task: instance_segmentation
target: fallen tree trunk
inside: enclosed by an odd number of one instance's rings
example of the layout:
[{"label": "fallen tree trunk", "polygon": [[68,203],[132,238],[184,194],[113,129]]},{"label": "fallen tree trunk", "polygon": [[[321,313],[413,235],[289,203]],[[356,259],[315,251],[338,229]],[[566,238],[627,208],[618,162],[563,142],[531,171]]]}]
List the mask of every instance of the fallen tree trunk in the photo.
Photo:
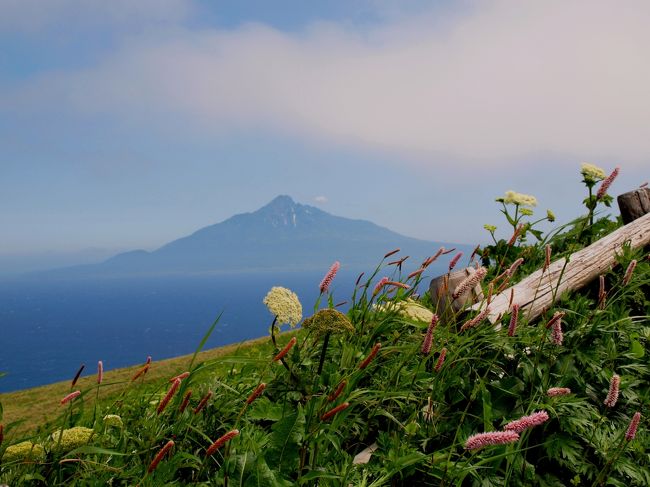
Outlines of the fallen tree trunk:
[{"label": "fallen tree trunk", "polygon": [[[520,305],[520,313],[530,321],[536,318],[545,310],[551,307],[564,292],[579,289],[606,271],[616,260],[617,251],[627,242],[633,249],[650,244],[650,212],[628,224],[620,228],[589,246],[571,255],[568,260],[564,258],[551,263],[547,270],[540,269],[517,284],[505,290],[493,298],[490,304],[488,318],[493,324],[499,321],[503,315],[509,312],[512,293],[512,302]],[[486,308],[486,301],[474,305],[471,309],[480,310]]]}]

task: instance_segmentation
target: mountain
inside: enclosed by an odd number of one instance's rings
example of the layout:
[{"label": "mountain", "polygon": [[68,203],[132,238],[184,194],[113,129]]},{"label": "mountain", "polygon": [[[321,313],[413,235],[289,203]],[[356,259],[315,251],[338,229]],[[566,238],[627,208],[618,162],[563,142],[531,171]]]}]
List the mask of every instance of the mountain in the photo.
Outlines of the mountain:
[{"label": "mountain", "polygon": [[348,268],[373,268],[385,253],[398,247],[412,257],[411,264],[413,266],[436,251],[440,245],[451,245],[425,241],[404,236],[365,220],[355,220],[332,215],[312,206],[295,203],[290,196],[280,195],[257,211],[236,215],[222,222],[202,228],[190,235],[173,241],[153,251],[136,250],[119,254],[100,264],[80,266],[68,269],[67,272],[82,275],[139,275],[253,271],[258,270],[301,270],[324,269],[337,259]]}]

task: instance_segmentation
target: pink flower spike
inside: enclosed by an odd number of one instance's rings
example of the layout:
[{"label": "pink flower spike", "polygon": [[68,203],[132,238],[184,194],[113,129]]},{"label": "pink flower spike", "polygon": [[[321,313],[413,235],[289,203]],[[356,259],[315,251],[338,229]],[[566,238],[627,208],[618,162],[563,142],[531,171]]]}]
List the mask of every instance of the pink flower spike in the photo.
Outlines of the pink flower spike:
[{"label": "pink flower spike", "polygon": [[67,395],[60,401],[61,405],[63,405],[75,399],[81,395],[81,391],[77,390]]},{"label": "pink flower spike", "polygon": [[297,339],[294,335],[291,339],[283,349],[274,357],[273,361],[275,362],[279,361],[285,357],[291,349],[296,343]]},{"label": "pink flower spike", "polygon": [[239,430],[234,429],[221,437],[214,442],[206,451],[206,458],[213,454],[227,442],[239,435]]},{"label": "pink flower spike", "polygon": [[184,372],[172,378],[168,381],[171,383],[175,381],[177,379],[181,380],[181,381],[190,376],[190,372]]},{"label": "pink flower spike", "polygon": [[629,441],[633,440],[635,437],[639,423],[641,418],[641,412],[636,412],[633,417],[628,427],[625,437],[626,440]]},{"label": "pink flower spike", "polygon": [[412,278],[418,276],[423,273],[425,269],[423,268],[421,268],[411,273],[407,276],[407,280]]},{"label": "pink flower spike", "polygon": [[463,252],[458,252],[452,259],[449,264],[449,271],[451,272],[461,258],[463,254]]},{"label": "pink flower spike", "polygon": [[561,320],[556,320],[552,327],[551,334],[551,339],[552,343],[556,345],[561,346],[563,342],[563,334],[561,326]]},{"label": "pink flower spike", "polygon": [[384,259],[385,259],[399,252],[400,252],[400,248],[397,248],[385,254]]},{"label": "pink flower spike", "polygon": [[570,388],[558,387],[552,387],[547,390],[547,396],[550,397],[556,397],[558,396],[567,395],[571,393],[571,389]]},{"label": "pink flower spike", "polygon": [[476,450],[488,446],[512,443],[519,439],[518,433],[511,431],[500,431],[496,432],[480,433],[469,437],[465,443],[465,449],[470,450]]},{"label": "pink flower spike", "polygon": [[476,271],[470,274],[461,281],[455,289],[452,295],[452,299],[454,300],[463,295],[468,291],[472,289],[482,281],[487,273],[487,269],[484,267],[479,267]]},{"label": "pink flower spike", "polygon": [[556,322],[561,321],[565,314],[564,312],[556,312],[546,325],[547,330],[548,329],[555,325]]},{"label": "pink flower spike", "polygon": [[511,317],[508,329],[508,336],[510,337],[514,336],[516,329],[518,320],[519,312],[520,307],[519,304],[513,304],[512,306]]},{"label": "pink flower spike", "polygon": [[440,352],[440,354],[435,366],[434,369],[435,372],[439,372],[443,365],[446,357],[447,352],[447,348],[443,348]]},{"label": "pink flower spike", "polygon": [[162,413],[180,386],[182,380],[176,379],[172,384],[167,393],[160,402],[157,411],[158,415]]},{"label": "pink flower spike", "polygon": [[371,350],[369,354],[362,362],[359,366],[359,369],[363,370],[364,369],[370,364],[379,351],[381,347],[381,343],[376,343]]},{"label": "pink flower spike", "polygon": [[545,245],[545,262],[544,266],[543,271],[545,271],[549,268],[551,261],[551,255],[552,249],[550,244]]},{"label": "pink flower spike", "polygon": [[148,469],[148,473],[152,473],[157,467],[160,462],[169,451],[173,448],[174,444],[173,440],[169,440],[161,449],[157,455],[154,458]]},{"label": "pink flower spike", "polygon": [[613,408],[618,400],[620,383],[620,375],[614,374],[611,379],[608,394],[604,402],[605,407]]},{"label": "pink flower spike", "polygon": [[516,271],[519,266],[524,262],[524,258],[518,258],[518,259],[514,261],[512,265],[508,268],[506,272],[508,276],[512,276]]},{"label": "pink flower spike", "polygon": [[340,261],[335,261],[332,265],[327,273],[321,282],[319,287],[321,292],[319,293],[324,294],[328,292],[330,285],[340,268]]},{"label": "pink flower spike", "polygon": [[377,284],[374,289],[373,293],[373,297],[376,296],[389,281],[389,277],[383,277]]},{"label": "pink flower spike", "polygon": [[542,410],[543,411],[536,412],[528,416],[525,416],[517,420],[511,422],[505,425],[504,428],[505,431],[513,431],[517,433],[521,433],[523,431],[534,427],[542,424],[548,420],[549,416],[547,412]]},{"label": "pink flower spike", "polygon": [[601,185],[598,190],[596,195],[596,199],[599,200],[603,198],[606,195],[609,188],[618,175],[621,168],[616,167],[610,175],[606,179],[602,181]]},{"label": "pink flower spike", "polygon": [[103,379],[103,363],[100,359],[100,361],[98,361],[97,383],[98,385],[102,383]]},{"label": "pink flower spike", "polygon": [[438,315],[434,314],[426,332],[421,349],[421,353],[426,356],[430,353],[432,345],[433,331],[438,321]]},{"label": "pink flower spike", "polygon": [[412,287],[411,286],[401,282],[395,281],[387,281],[385,285],[389,286],[396,287],[404,289],[409,289]]},{"label": "pink flower spike", "polygon": [[144,364],[148,365],[151,364],[152,360],[152,357],[151,356],[147,356],[146,363]]},{"label": "pink flower spike", "polygon": [[464,323],[460,329],[460,333],[470,328],[474,327],[480,323],[488,316],[490,312],[490,308],[486,306],[486,308],[473,318]]},{"label": "pink flower spike", "polygon": [[630,281],[632,277],[634,271],[637,264],[637,260],[631,260],[626,270],[623,281],[623,286],[626,286]]}]

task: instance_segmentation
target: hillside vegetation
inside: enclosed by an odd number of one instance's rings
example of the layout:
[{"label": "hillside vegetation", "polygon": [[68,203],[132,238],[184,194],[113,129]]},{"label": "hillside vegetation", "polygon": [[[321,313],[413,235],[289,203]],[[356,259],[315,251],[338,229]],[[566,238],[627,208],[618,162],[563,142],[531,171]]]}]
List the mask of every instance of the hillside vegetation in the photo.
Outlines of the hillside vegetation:
[{"label": "hillside vegetation", "polygon": [[[116,396],[106,376],[60,391],[52,410],[60,415],[31,434],[6,421],[0,451],[0,483],[11,485],[120,485],[337,486],[430,485],[485,486],[650,485],[650,455],[647,416],[650,388],[648,341],[650,337],[650,265],[646,249],[618,248],[617,264],[586,288],[556,297],[555,305],[530,322],[516,300],[496,327],[485,319],[486,313],[463,309],[452,315],[436,308],[426,290],[427,268],[436,259],[450,258],[449,271],[466,263],[477,271],[450,292],[463,298],[472,287],[481,286],[486,301],[530,273],[580,249],[615,230],[622,224],[601,211],[612,203],[607,192],[619,170],[608,176],[596,166],[583,165],[581,174],[587,190],[585,215],[544,235],[537,224],[556,219],[551,210],[535,219],[536,198],[510,191],[496,201],[506,220],[506,231],[485,225],[493,241],[467,257],[442,249],[423,262],[412,262],[397,250],[388,252],[373,271],[359,277],[353,296],[332,296],[338,261],[320,283],[321,295],[309,314],[292,291],[274,286],[264,300],[269,310],[270,338],[252,352],[207,359],[197,355],[158,380],[128,377]],[[302,325],[296,333],[280,335],[281,327]],[[92,402],[106,393],[112,400]]]}]

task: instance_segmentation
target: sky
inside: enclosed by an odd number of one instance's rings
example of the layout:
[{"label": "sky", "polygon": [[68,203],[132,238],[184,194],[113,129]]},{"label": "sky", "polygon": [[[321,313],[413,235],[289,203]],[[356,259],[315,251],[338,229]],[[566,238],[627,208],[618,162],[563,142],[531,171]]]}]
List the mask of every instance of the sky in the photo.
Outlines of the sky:
[{"label": "sky", "polygon": [[407,235],[430,240],[472,243],[486,240],[485,223],[495,224],[505,236],[507,227],[494,199],[510,189],[537,196],[539,215],[552,208],[561,224],[578,216],[584,193],[579,172],[581,162],[589,161],[609,172],[619,165],[622,172],[612,188],[613,195],[634,189],[647,180],[650,166],[650,1],[630,0],[623,4],[607,1],[439,1],[335,0],[329,1],[73,0],[0,0],[0,266],[48,256],[62,260],[94,259],[130,248],[152,249],[199,228],[260,207],[281,193],[340,216],[367,219]]}]

